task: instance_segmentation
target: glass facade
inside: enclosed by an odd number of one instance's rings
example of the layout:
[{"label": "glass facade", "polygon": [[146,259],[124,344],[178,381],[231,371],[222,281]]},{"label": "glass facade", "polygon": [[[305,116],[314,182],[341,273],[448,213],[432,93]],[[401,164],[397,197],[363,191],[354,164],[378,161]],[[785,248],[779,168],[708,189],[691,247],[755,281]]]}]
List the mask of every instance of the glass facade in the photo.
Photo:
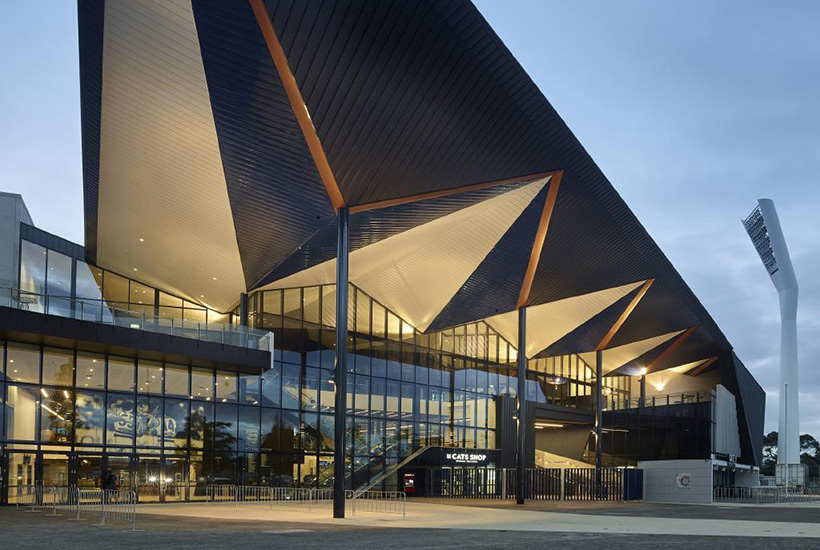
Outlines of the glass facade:
[{"label": "glass facade", "polygon": [[[121,486],[135,488],[141,500],[203,499],[208,482],[318,487],[331,485],[333,472],[335,373],[335,289],[334,285],[259,291],[249,296],[249,325],[275,334],[274,368],[258,374],[247,374],[230,367],[215,369],[2,341],[0,442],[8,460],[10,499],[17,484],[48,479],[87,485],[97,483],[100,470],[117,474]],[[496,405],[498,396],[517,396],[516,348],[483,320],[425,335],[358,288],[351,285],[349,299],[347,428],[348,486],[357,488],[422,446],[448,446],[472,449],[497,449]],[[35,295],[29,309],[44,312],[60,305],[59,297],[72,296],[83,301],[83,319],[100,320],[111,307],[143,308],[179,319],[230,320],[232,315],[214,312],[135,281],[23,240],[19,287]],[[525,391],[529,401],[592,409],[593,369],[579,355],[530,360]],[[604,380],[608,409],[629,400],[628,380],[622,376]]]},{"label": "glass facade", "polygon": [[[71,316],[90,321],[109,321],[117,310],[159,318],[212,325],[229,324],[233,321],[231,314],[224,314],[178,297],[135,280],[70,257],[27,240],[21,239],[19,290],[28,310],[67,317]],[[75,312],[70,311],[73,304]]]}]

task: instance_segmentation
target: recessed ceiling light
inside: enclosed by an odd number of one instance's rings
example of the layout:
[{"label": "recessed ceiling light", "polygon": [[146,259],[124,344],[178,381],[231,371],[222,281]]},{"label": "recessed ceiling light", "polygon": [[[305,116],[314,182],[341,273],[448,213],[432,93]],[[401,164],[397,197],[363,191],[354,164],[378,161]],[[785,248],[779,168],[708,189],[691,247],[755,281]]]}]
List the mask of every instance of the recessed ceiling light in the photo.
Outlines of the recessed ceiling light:
[{"label": "recessed ceiling light", "polygon": [[133,270],[134,272],[138,271],[138,268],[134,267]]},{"label": "recessed ceiling light", "polygon": [[215,281],[217,280],[217,277],[215,277],[211,278]]},{"label": "recessed ceiling light", "polygon": [[144,242],[144,238],[139,238],[139,242]]}]

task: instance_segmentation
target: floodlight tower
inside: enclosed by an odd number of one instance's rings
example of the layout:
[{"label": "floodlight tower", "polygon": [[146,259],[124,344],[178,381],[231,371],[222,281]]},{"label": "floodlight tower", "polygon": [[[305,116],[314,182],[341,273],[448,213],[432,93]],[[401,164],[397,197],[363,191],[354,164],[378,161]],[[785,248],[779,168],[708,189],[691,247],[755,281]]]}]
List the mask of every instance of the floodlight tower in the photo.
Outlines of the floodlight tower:
[{"label": "floodlight tower", "polygon": [[798,286],[795,274],[774,203],[771,199],[758,199],[758,205],[743,222],[744,226],[752,241],[779,294],[781,322],[779,429],[778,436],[778,453],[777,478],[787,485],[802,484],[800,460],[798,390],[797,332],[796,325],[798,294]]}]

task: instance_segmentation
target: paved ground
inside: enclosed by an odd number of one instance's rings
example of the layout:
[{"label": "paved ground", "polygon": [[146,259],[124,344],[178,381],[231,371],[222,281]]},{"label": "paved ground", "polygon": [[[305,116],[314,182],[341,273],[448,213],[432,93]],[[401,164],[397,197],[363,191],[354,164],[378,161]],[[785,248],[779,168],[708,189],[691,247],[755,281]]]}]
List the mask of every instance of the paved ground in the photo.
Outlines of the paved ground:
[{"label": "paved ground", "polygon": [[487,549],[510,547],[550,548],[558,550],[628,548],[635,550],[681,549],[718,550],[757,550],[782,549],[820,550],[820,539],[646,535],[562,533],[492,530],[395,529],[333,524],[250,521],[186,518],[140,514],[139,533],[123,532],[124,525],[93,526],[93,520],[69,521],[65,517],[52,518],[40,513],[27,513],[7,507],[0,509],[0,548],[20,550],[51,548],[92,550],[171,549],[178,550],[220,548],[239,548],[246,550],[281,548],[320,548],[327,550],[346,548],[372,549],[427,548],[454,549],[458,548]]},{"label": "paved ground", "polygon": [[548,501],[527,501],[524,506],[518,506],[511,500],[414,499],[412,502],[500,509],[519,509],[529,511],[556,512],[577,514],[655,518],[708,519],[741,520],[771,522],[788,522],[820,524],[820,505],[772,505],[768,506],[751,504],[683,505],[642,502],[598,502]]}]

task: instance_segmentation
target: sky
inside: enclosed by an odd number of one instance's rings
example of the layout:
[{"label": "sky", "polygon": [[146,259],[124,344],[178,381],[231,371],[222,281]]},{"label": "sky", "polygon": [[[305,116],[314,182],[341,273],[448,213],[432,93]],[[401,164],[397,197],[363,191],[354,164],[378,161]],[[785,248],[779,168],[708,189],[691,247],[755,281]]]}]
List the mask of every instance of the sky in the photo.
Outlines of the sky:
[{"label": "sky", "polygon": [[[739,356],[767,392],[766,432],[777,429],[779,354],[779,315],[777,295],[740,222],[763,196],[775,200],[800,285],[798,319],[801,431],[820,436],[820,279],[820,222],[816,216],[820,200],[820,39],[820,3],[808,0],[775,4],[753,0],[658,2],[654,0],[477,0],[475,4],[573,131],[721,327]],[[82,244],[83,220],[76,3],[70,0],[37,1],[0,0],[0,191],[22,193],[37,226]]]}]

